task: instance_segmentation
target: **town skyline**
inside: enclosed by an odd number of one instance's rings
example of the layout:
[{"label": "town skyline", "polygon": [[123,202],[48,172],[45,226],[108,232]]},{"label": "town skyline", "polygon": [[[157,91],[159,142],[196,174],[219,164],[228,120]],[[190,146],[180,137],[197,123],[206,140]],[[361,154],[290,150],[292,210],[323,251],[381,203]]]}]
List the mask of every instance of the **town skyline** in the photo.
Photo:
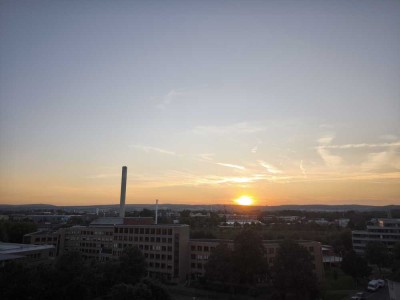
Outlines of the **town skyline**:
[{"label": "town skyline", "polygon": [[163,3],[130,2],[85,4],[56,1],[52,3],[4,1],[0,13],[0,100],[0,204],[100,205],[118,203],[121,165],[128,166],[126,203],[150,204],[159,199],[160,203],[183,204],[235,204],[234,200],[243,196],[253,197],[255,205],[314,204],[355,204],[378,205],[400,204],[400,2],[394,1],[336,1],[331,3],[318,1],[252,2],[229,1],[184,3],[176,0]]}]

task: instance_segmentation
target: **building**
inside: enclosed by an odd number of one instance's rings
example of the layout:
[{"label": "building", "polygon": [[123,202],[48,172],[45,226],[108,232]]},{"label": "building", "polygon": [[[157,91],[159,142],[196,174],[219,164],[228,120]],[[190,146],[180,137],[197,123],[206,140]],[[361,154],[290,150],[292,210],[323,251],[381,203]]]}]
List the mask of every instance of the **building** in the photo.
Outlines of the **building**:
[{"label": "building", "polygon": [[0,265],[4,265],[8,261],[20,261],[26,263],[32,264],[49,262],[54,255],[55,246],[49,245],[34,245],[28,244],[6,243],[0,242]]},{"label": "building", "polygon": [[369,242],[380,242],[386,245],[390,251],[396,243],[400,242],[400,219],[393,219],[385,218],[383,219],[376,219],[372,220],[370,225],[367,225],[367,230],[358,230],[352,231],[352,235],[353,247],[354,251],[360,254],[364,254],[366,246]]},{"label": "building", "polygon": [[147,262],[149,275],[152,277],[161,278],[170,281],[182,282],[187,279],[188,271],[189,237],[189,225],[158,225],[154,224],[150,225],[128,225],[123,224],[114,226],[114,241],[112,253],[113,257],[119,257],[125,247],[138,247],[142,252]]},{"label": "building", "polygon": [[24,235],[23,239],[23,243],[25,244],[46,245],[53,245],[55,249],[52,255],[56,256],[61,255],[64,248],[64,234],[65,230],[41,230],[36,232],[35,232]]},{"label": "building", "polygon": [[[192,239],[189,241],[190,249],[190,274],[192,279],[199,277],[204,276],[205,272],[205,266],[212,252],[219,244],[224,243],[231,249],[234,247],[234,242],[231,240],[205,239]],[[311,254],[313,258],[313,266],[318,279],[322,281],[324,277],[324,269],[323,265],[321,245],[319,242],[311,241],[298,241],[299,244],[307,249]],[[273,266],[275,258],[279,248],[280,241],[272,240],[264,240],[263,242],[266,252],[267,259],[269,266]]]}]

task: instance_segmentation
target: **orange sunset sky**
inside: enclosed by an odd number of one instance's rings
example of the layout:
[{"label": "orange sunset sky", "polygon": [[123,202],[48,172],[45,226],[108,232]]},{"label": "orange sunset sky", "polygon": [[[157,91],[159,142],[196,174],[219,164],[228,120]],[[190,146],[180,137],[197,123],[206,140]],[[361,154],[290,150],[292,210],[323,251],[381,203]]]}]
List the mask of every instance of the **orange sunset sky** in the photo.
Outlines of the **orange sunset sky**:
[{"label": "orange sunset sky", "polygon": [[360,1],[120,1],[93,2],[69,1],[6,1],[0,5],[0,204],[45,203],[59,205],[118,204],[122,165],[128,166],[127,203],[153,203],[156,198],[162,203],[209,204],[231,204],[242,195],[253,197],[255,205],[306,204],[400,204],[400,1]]}]

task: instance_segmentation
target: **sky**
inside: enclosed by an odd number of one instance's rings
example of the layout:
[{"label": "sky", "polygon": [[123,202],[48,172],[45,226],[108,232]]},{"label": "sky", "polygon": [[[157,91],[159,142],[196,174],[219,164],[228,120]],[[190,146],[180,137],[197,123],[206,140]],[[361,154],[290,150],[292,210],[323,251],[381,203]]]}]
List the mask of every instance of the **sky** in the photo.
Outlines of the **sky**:
[{"label": "sky", "polygon": [[400,2],[395,0],[277,1],[0,1],[0,204],[45,203],[59,205],[118,204],[122,166],[128,166],[127,203],[152,203],[159,198],[160,203],[213,204],[228,204],[241,195],[253,196],[256,205],[305,204],[400,204]]}]

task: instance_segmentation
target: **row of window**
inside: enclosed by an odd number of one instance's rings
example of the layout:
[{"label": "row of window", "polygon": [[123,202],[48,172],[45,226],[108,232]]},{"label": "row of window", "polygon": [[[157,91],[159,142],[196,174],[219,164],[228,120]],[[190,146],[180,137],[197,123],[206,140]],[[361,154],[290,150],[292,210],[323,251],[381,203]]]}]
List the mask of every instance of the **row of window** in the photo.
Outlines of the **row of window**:
[{"label": "row of window", "polygon": [[149,262],[148,265],[151,268],[155,268],[168,269],[172,269],[172,265],[167,264],[163,263],[155,262]]},{"label": "row of window", "polygon": [[207,246],[195,245],[191,245],[191,251],[195,251],[206,252],[212,251],[216,248],[215,247]]},{"label": "row of window", "polygon": [[[172,246],[151,245],[137,245],[138,248],[141,250],[154,251],[164,251],[172,252]],[[136,245],[126,244],[119,243],[115,243],[113,248],[117,248],[121,249],[132,246],[136,246]]]},{"label": "row of window", "polygon": [[203,260],[207,260],[209,259],[209,255],[201,255],[191,254],[191,259]]},{"label": "row of window", "polygon": [[369,234],[371,235],[365,234],[353,234],[353,238],[355,237],[359,238],[370,239],[389,239],[400,240],[400,234],[398,235],[392,235],[384,234],[386,235],[374,234]]},{"label": "row of window", "polygon": [[134,234],[148,234],[167,235],[172,235],[172,229],[152,228],[121,228],[115,227],[114,229],[114,233]]},{"label": "row of window", "polygon": [[40,259],[42,257],[42,253],[30,253],[32,254],[27,254],[26,257],[28,257],[30,259]]},{"label": "row of window", "polygon": [[124,241],[146,242],[150,242],[155,243],[153,242],[162,243],[172,243],[172,238],[151,237],[145,236],[146,237],[140,236],[114,236],[114,240],[117,241],[117,240]]},{"label": "row of window", "polygon": [[43,237],[39,238],[41,237],[36,237],[35,239],[35,243],[42,242],[54,242],[52,241],[56,242],[57,241],[57,237]]}]

